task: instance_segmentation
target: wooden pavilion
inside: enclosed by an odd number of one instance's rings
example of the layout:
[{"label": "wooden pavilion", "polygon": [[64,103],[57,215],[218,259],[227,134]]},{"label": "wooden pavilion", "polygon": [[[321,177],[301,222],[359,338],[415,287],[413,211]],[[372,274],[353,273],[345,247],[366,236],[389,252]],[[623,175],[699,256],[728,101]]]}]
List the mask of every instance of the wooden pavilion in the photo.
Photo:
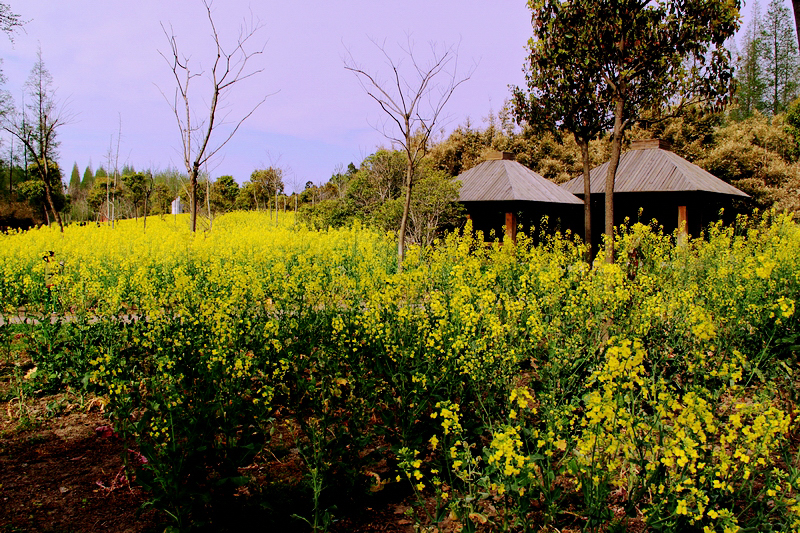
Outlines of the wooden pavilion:
[{"label": "wooden pavilion", "polygon": [[[730,208],[735,198],[750,198],[747,194],[714,176],[705,170],[670,151],[670,144],[660,140],[633,141],[630,150],[621,155],[615,179],[614,210],[614,225],[620,224],[625,220],[648,222],[654,218],[668,233],[682,227],[684,234],[699,235],[702,228],[719,219],[720,208]],[[609,162],[590,170],[590,184],[593,234],[596,245],[600,241],[604,224],[605,183]],[[583,175],[561,185],[566,190],[583,198]]]},{"label": "wooden pavilion", "polygon": [[457,176],[462,183],[458,201],[463,204],[475,231],[482,231],[486,240],[495,240],[506,234],[515,241],[518,225],[526,231],[539,225],[543,216],[547,215],[550,227],[579,231],[582,226],[582,200],[514,160],[511,154],[504,152],[496,152],[489,159]]}]

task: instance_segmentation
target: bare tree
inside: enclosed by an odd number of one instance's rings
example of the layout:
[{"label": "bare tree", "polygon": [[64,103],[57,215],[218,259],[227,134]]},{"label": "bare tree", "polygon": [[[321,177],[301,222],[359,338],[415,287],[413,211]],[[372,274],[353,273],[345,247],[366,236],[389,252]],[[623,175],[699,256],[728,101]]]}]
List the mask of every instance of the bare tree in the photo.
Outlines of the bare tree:
[{"label": "bare tree", "polygon": [[63,222],[53,200],[53,187],[62,187],[60,173],[54,163],[58,143],[56,139],[56,130],[70,121],[71,116],[56,99],[51,75],[44,65],[40,48],[37,53],[37,60],[26,82],[25,87],[31,101],[18,110],[9,110],[4,119],[2,128],[21,141],[25,153],[32,158],[38,174],[43,181],[46,201],[63,233]]},{"label": "bare tree", "polygon": [[189,177],[189,188],[191,219],[191,230],[196,232],[197,206],[197,182],[200,169],[227,144],[245,120],[257,110],[270,94],[265,96],[237,121],[231,121],[233,128],[220,141],[212,142],[212,133],[226,122],[227,114],[219,118],[218,113],[224,106],[226,96],[235,84],[261,73],[263,69],[248,70],[247,65],[254,57],[262,54],[266,43],[259,48],[250,48],[253,38],[263,25],[252,20],[243,22],[235,45],[227,51],[223,46],[212,15],[212,2],[204,0],[216,53],[208,78],[211,83],[211,92],[205,112],[201,113],[191,104],[198,99],[190,91],[191,82],[206,73],[194,69],[189,57],[179,51],[177,39],[171,27],[169,32],[162,23],[162,28],[169,42],[170,49],[168,54],[160,53],[172,70],[176,85],[174,96],[171,100],[162,92],[172,109],[178,124],[181,136],[183,160]]},{"label": "bare tree", "polygon": [[[107,176],[106,180],[106,203],[107,219],[106,224],[110,223],[112,228],[115,228],[116,212],[116,202],[117,202],[119,167],[118,163],[121,138],[122,126],[121,115],[118,116],[119,124],[119,128],[117,136],[116,153],[113,148],[114,138],[111,134],[109,148],[106,157],[109,173],[113,167],[113,185],[110,182],[112,176]],[[111,186],[113,186],[113,193],[111,191]]]},{"label": "bare tree", "polygon": [[[424,63],[419,61],[415,55],[413,43],[409,37],[406,47],[400,47],[404,58],[398,61],[392,58],[386,50],[385,44],[372,41],[384,57],[389,71],[388,80],[359,66],[349,51],[345,59],[345,68],[355,74],[363,90],[375,101],[389,118],[379,130],[393,144],[401,147],[406,156],[405,199],[398,237],[398,270],[402,270],[402,265],[405,253],[405,241],[415,170],[428,151],[430,138],[443,110],[456,88],[471,77],[472,69],[463,78],[457,75],[458,49],[451,47],[441,48],[434,43],[430,44],[430,60]],[[409,75],[401,72],[406,59],[410,62]]]}]

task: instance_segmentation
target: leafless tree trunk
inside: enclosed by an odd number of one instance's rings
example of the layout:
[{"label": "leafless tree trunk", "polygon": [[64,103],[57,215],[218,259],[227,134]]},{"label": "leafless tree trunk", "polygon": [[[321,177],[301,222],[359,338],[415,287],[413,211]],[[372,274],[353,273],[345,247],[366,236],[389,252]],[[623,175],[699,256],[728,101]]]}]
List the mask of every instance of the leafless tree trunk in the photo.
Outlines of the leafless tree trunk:
[{"label": "leafless tree trunk", "polygon": [[14,137],[12,135],[10,142],[9,159],[10,163],[9,164],[9,199],[13,192],[13,174],[14,154],[14,150],[13,141]]},{"label": "leafless tree trunk", "polygon": [[411,61],[410,76],[401,74],[402,60],[396,62],[386,51],[385,43],[373,42],[385,57],[390,70],[388,82],[359,66],[349,51],[345,60],[345,68],[353,72],[367,95],[376,101],[384,113],[389,117],[388,122],[391,126],[376,127],[392,144],[400,146],[406,155],[407,164],[405,180],[405,202],[398,235],[398,270],[401,271],[405,253],[405,241],[415,170],[427,152],[429,141],[443,110],[456,88],[471,77],[472,69],[463,78],[457,75],[458,52],[456,48],[448,47],[443,50],[431,43],[431,60],[426,63],[420,63],[415,55],[413,43],[409,38],[406,48],[401,48],[404,57]]},{"label": "leafless tree trunk", "polygon": [[[116,212],[115,208],[116,206],[117,182],[118,176],[118,164],[122,124],[120,115],[119,120],[119,129],[117,139],[116,154],[113,148],[113,134],[111,135],[109,147],[106,158],[109,173],[113,172],[113,185],[111,182],[111,175],[106,176],[106,198],[107,224],[111,224],[112,230],[115,226]],[[110,191],[113,186],[113,193]]]},{"label": "leafless tree trunk", "polygon": [[227,51],[223,46],[212,15],[212,2],[203,0],[216,49],[216,56],[208,76],[211,85],[210,96],[205,113],[200,113],[191,105],[197,98],[190,91],[190,83],[204,74],[193,69],[188,56],[181,54],[172,27],[169,32],[162,24],[162,28],[170,44],[169,54],[160,53],[172,70],[176,85],[174,96],[171,100],[162,92],[172,109],[180,130],[183,160],[190,180],[190,192],[191,232],[196,231],[197,206],[197,182],[200,168],[204,165],[227,144],[245,120],[257,110],[270,94],[265,96],[237,121],[230,123],[234,125],[219,142],[213,143],[211,137],[216,128],[224,124],[226,117],[218,117],[217,114],[231,88],[236,84],[260,73],[263,69],[248,70],[247,65],[254,57],[262,54],[265,45],[249,51],[251,41],[262,26],[259,22],[246,21],[240,29],[236,44]]},{"label": "leafless tree trunk", "polygon": [[213,219],[210,202],[210,175],[207,175],[206,180],[206,204],[207,212],[209,220],[209,231],[211,231],[213,227]]},{"label": "leafless tree trunk", "polygon": [[119,129],[117,137],[117,143],[114,162],[114,181],[113,183],[115,195],[112,204],[112,214],[111,218],[112,228],[116,227],[115,226],[116,214],[116,196],[118,181],[119,171],[119,167],[118,163],[119,159],[119,154],[121,138],[121,132],[122,128],[121,115],[119,115]]},{"label": "leafless tree trunk", "polygon": [[146,225],[148,213],[148,208],[149,198],[153,191],[154,187],[154,183],[152,171],[148,170],[147,175],[147,184],[145,188],[144,198],[143,219],[143,233],[146,233]]}]

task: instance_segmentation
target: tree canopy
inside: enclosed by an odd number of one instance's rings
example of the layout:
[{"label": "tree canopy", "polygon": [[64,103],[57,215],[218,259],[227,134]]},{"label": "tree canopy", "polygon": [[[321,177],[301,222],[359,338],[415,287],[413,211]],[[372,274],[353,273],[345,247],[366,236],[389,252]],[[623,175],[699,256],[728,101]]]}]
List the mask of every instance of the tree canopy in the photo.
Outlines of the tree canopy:
[{"label": "tree canopy", "polygon": [[[614,182],[625,129],[647,114],[651,117],[661,115],[666,108],[678,109],[687,102],[700,101],[714,105],[725,104],[733,72],[725,40],[733,35],[739,24],[739,1],[669,0],[650,2],[639,0],[531,0],[533,35],[530,44],[532,66],[545,61],[552,63],[557,80],[582,94],[573,98],[587,105],[587,117],[578,119],[580,124],[592,125],[601,123],[609,114],[613,115],[612,147],[605,194],[605,234],[609,237],[606,252],[607,261],[613,261],[613,204]],[[556,120],[564,113],[560,104],[550,99],[536,117],[540,120]],[[552,90],[543,76],[529,77],[529,91],[534,97]]]}]

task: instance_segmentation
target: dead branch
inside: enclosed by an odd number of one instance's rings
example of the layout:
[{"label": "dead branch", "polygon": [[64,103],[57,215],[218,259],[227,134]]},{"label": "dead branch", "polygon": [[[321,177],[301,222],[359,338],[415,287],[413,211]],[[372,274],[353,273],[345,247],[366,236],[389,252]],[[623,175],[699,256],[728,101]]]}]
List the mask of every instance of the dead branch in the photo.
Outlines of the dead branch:
[{"label": "dead branch", "polygon": [[[213,18],[212,2],[203,0],[206,10],[216,54],[208,77],[212,87],[207,111],[198,119],[192,107],[194,93],[189,93],[192,79],[205,76],[203,71],[194,71],[190,56],[181,54],[172,26],[168,29],[161,24],[169,45],[168,53],[159,52],[171,69],[175,83],[175,94],[171,99],[161,90],[174,115],[180,131],[183,160],[190,180],[191,225],[192,231],[196,231],[196,191],[199,169],[218,153],[233,137],[241,126],[273,93],[267,94],[252,106],[249,111],[236,121],[227,122],[228,113],[219,116],[230,90],[237,84],[263,72],[264,68],[248,69],[248,64],[264,52],[266,42],[260,47],[251,48],[250,44],[264,25],[252,18],[249,23],[245,20],[240,28],[236,43],[229,49],[223,46],[221,37]],[[212,141],[213,133],[226,124],[234,124],[229,132],[216,142]]]},{"label": "dead branch", "polygon": [[345,69],[353,72],[365,93],[376,102],[387,117],[387,121],[393,124],[392,129],[373,127],[395,146],[400,146],[406,154],[407,164],[405,184],[406,194],[404,209],[398,236],[398,267],[401,271],[405,248],[405,236],[415,169],[427,152],[431,135],[441,118],[441,113],[457,87],[471,78],[474,67],[461,78],[458,74],[458,48],[452,46],[441,49],[434,43],[430,44],[430,61],[422,64],[415,53],[413,40],[408,35],[406,46],[401,46],[402,56],[411,62],[410,77],[403,74],[403,60],[396,61],[387,51],[385,44],[370,39],[385,58],[389,71],[389,81],[385,81],[358,64],[350,51],[346,50],[344,61]]}]

